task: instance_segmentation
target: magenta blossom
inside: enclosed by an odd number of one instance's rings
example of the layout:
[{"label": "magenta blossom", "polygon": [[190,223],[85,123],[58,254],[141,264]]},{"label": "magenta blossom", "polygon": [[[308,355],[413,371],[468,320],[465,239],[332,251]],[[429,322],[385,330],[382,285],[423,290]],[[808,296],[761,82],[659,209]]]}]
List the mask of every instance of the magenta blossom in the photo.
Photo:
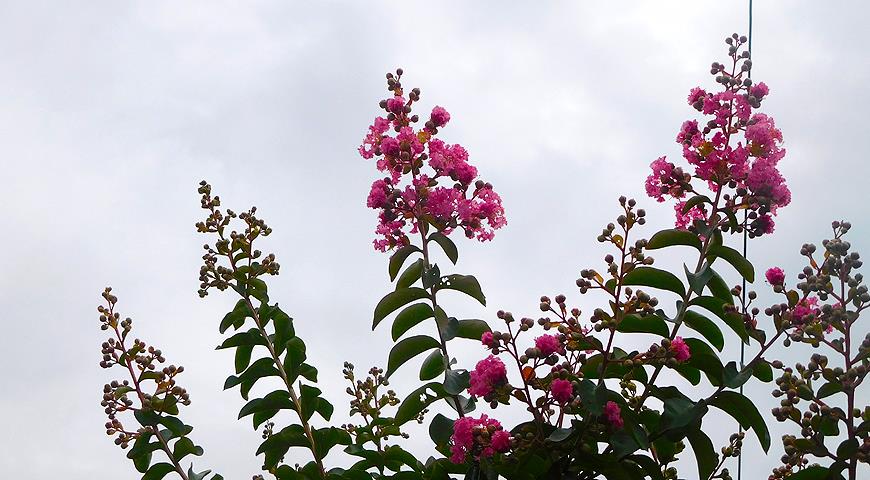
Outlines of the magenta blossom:
[{"label": "magenta blossom", "polygon": [[706,219],[706,213],[702,206],[694,206],[684,213],[683,212],[685,206],[685,202],[679,202],[675,205],[676,219],[675,226],[679,229],[686,229],[693,224],[695,219],[702,220]]},{"label": "magenta blossom", "polygon": [[377,169],[388,176],[372,185],[367,203],[369,207],[380,211],[374,248],[384,251],[410,244],[409,234],[418,234],[432,227],[447,235],[459,228],[469,238],[485,241],[494,238],[494,231],[507,224],[500,197],[493,189],[492,185],[479,179],[477,169],[469,163],[469,153],[459,144],[450,145],[435,137],[450,120],[450,115],[444,107],[436,106],[422,128],[414,128],[419,118],[411,113],[419,97],[419,90],[415,89],[405,98],[401,83],[401,75],[388,74],[388,85],[393,95],[380,103],[387,117],[376,117],[359,149],[360,156],[367,159],[375,158]]},{"label": "magenta blossom", "polygon": [[816,314],[818,311],[818,297],[809,297],[798,302],[794,308],[792,314],[793,322],[801,323],[806,321],[806,317],[812,314]]},{"label": "magenta blossom", "polygon": [[433,107],[431,114],[430,119],[434,127],[441,127],[447,124],[450,119],[450,115],[447,110],[440,106]]},{"label": "magenta blossom", "polygon": [[621,410],[618,404],[612,401],[608,401],[604,408],[604,415],[607,420],[614,428],[619,429],[623,428],[624,423],[621,414]]},{"label": "magenta blossom", "polygon": [[561,379],[556,379],[551,382],[550,390],[554,399],[561,404],[567,403],[573,399],[573,386],[570,381]]},{"label": "magenta blossom", "polygon": [[397,95],[387,100],[386,109],[390,112],[397,115],[403,113],[403,109],[407,101],[402,97]]},{"label": "magenta blossom", "polygon": [[[724,203],[716,206],[719,211],[729,209],[733,212],[742,209],[750,213],[747,228],[752,237],[772,233],[774,226],[773,217],[778,209],[791,203],[791,194],[776,164],[786,155],[782,145],[783,137],[771,117],[757,111],[770,91],[765,83],[754,84],[747,74],[751,65],[747,57],[738,51],[743,42],[730,45],[730,67],[715,62],[711,72],[715,75],[721,91],[709,92],[697,87],[692,89],[687,98],[688,103],[705,117],[704,121],[688,120],[683,122],[675,141],[681,146],[683,158],[694,170],[694,177],[705,183],[714,194],[708,196]],[[646,180],[646,193],[661,202],[667,197],[682,199],[688,193],[702,195],[691,182],[692,176],[683,174],[679,167],[661,157],[651,164],[652,172]],[[680,207],[677,212],[677,228],[686,228],[694,218],[700,218],[700,211],[683,213]],[[726,195],[721,195],[723,189],[730,189]]]},{"label": "magenta blossom", "polygon": [[659,202],[665,202],[665,194],[675,198],[683,198],[685,195],[684,185],[686,182],[686,176],[680,168],[669,162],[663,156],[652,162],[650,166],[653,172],[647,179],[645,185],[646,192],[650,197],[654,198]]},{"label": "magenta blossom", "polygon": [[785,273],[781,268],[777,267],[772,267],[766,271],[765,275],[767,280],[770,284],[775,286],[779,285],[783,285],[785,280]]},{"label": "magenta blossom", "polygon": [[541,335],[535,339],[535,346],[540,350],[543,357],[547,357],[554,353],[562,351],[562,348],[558,336],[554,335]]},{"label": "magenta blossom", "polygon": [[682,337],[678,336],[671,342],[670,349],[675,359],[679,362],[684,362],[690,359],[691,355],[690,349],[683,339]]},{"label": "magenta blossom", "polygon": [[451,437],[451,461],[457,464],[464,463],[468,454],[478,452],[474,456],[475,460],[492,456],[497,452],[504,452],[510,449],[511,440],[508,432],[504,431],[500,423],[496,420],[483,415],[477,419],[468,416],[457,419],[454,423],[454,431]]},{"label": "magenta blossom", "polygon": [[490,354],[488,357],[478,362],[474,370],[470,374],[470,386],[468,390],[470,394],[479,397],[484,397],[488,395],[495,389],[507,383],[507,374],[505,364],[498,358]]},{"label": "magenta blossom", "polygon": [[481,343],[485,346],[489,347],[493,347],[495,345],[494,338],[494,337],[491,331],[487,331],[482,334],[481,339]]},{"label": "magenta blossom", "polygon": [[505,452],[509,450],[511,446],[511,438],[509,432],[502,430],[498,430],[492,435],[490,444],[493,450],[501,453]]}]

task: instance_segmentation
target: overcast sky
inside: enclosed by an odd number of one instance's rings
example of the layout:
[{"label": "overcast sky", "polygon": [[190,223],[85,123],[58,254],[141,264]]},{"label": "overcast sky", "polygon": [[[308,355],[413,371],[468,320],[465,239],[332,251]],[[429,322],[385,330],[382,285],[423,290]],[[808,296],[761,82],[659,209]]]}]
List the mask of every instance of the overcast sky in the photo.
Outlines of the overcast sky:
[{"label": "overcast sky", "polygon": [[[102,340],[95,309],[103,286],[114,285],[122,315],[133,316],[136,335],[163,348],[168,361],[188,368],[181,380],[194,401],[183,413],[207,455],[195,461],[234,479],[250,478],[262,463],[252,455],[261,439],[248,422],[234,421],[242,399],[220,389],[232,366],[232,354],[215,351],[218,321],[235,300],[225,294],[199,300],[196,293],[202,242],[192,225],[200,218],[197,182],[208,178],[228,206],[240,210],[254,203],[276,232],[262,244],[282,263],[281,275],[271,282],[271,293],[294,317],[341,424],[348,410],[340,370],[346,358],[362,370],[385,363],[390,344],[388,328],[370,332],[371,310],[389,288],[385,256],[370,248],[376,214],[364,206],[376,170],[355,151],[384,94],[384,72],[403,66],[406,87],[420,86],[423,106],[444,105],[453,115],[443,139],[464,144],[482,175],[502,194],[509,224],[488,244],[461,241],[458,272],[476,274],[490,299],[486,310],[461,299],[450,305],[452,315],[495,320],[498,308],[534,317],[539,295],[563,293],[589,313],[601,297],[581,297],[573,283],[581,268],[600,267],[605,251],[594,237],[618,213],[617,196],[635,195],[650,213],[647,234],[671,224],[673,211],[644,197],[643,184],[650,161],[663,154],[679,159],[674,137],[682,121],[696,113],[684,101],[691,86],[712,86],[709,63],[724,60],[724,36],[747,31],[747,2],[347,2],[0,1],[0,176],[0,214],[6,229],[0,240],[0,300],[5,341],[0,354],[5,370],[0,410],[6,433],[0,441],[0,470],[5,478],[50,479],[137,478],[132,466],[102,429],[101,387],[114,373],[98,368]],[[780,264],[796,274],[801,243],[827,238],[831,219],[852,219],[857,248],[870,244],[866,196],[869,61],[865,2],[806,2],[756,2],[753,76],[772,88],[764,107],[783,131],[788,154],[781,164],[795,199],[779,216],[775,235],[751,243],[750,254],[759,269]],[[746,441],[751,478],[764,478],[779,459],[781,431],[769,415],[771,386],[752,386],[749,392],[771,424],[775,445],[765,458],[754,439]],[[718,447],[736,427],[725,418],[707,419]],[[468,368],[485,352],[472,343],[455,350]],[[417,383],[411,366],[392,383],[404,395]],[[428,456],[428,438],[421,432],[408,448]],[[693,466],[681,475],[696,477]]]}]

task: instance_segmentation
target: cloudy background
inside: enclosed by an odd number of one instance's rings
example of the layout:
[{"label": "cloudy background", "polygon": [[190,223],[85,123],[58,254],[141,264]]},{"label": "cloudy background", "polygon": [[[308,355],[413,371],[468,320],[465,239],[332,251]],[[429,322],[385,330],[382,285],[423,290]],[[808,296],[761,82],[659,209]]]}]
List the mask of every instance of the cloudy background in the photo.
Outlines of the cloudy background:
[{"label": "cloudy background", "polygon": [[[246,422],[233,421],[242,402],[236,391],[220,390],[233,356],[213,349],[220,341],[216,323],[234,301],[227,295],[196,298],[202,239],[192,226],[201,217],[196,182],[208,178],[226,204],[238,210],[255,203],[276,232],[262,246],[277,253],[283,271],[271,284],[271,293],[294,316],[341,423],[347,411],[340,371],[345,358],[364,368],[385,362],[390,344],[387,328],[370,333],[371,310],[389,287],[385,256],[370,248],[376,216],[363,203],[377,171],[355,151],[385,92],[383,72],[402,66],[408,86],[420,86],[423,106],[444,105],[454,117],[443,138],[466,145],[484,178],[493,183],[504,199],[509,224],[487,245],[461,241],[459,272],[476,274],[489,297],[486,309],[457,298],[450,310],[454,315],[492,319],[497,308],[534,316],[539,295],[563,293],[589,313],[602,298],[580,297],[573,283],[582,267],[600,267],[604,250],[594,237],[618,212],[617,195],[635,195],[650,212],[648,234],[671,223],[672,210],[644,198],[642,186],[650,161],[663,154],[680,156],[673,139],[681,122],[695,112],[683,102],[690,87],[713,84],[707,70],[713,60],[723,60],[725,35],[747,31],[746,2],[269,2],[53,2],[0,0],[0,175],[0,214],[6,229],[0,240],[0,301],[3,323],[0,468],[4,478],[137,478],[130,464],[104,433],[99,391],[114,372],[98,368],[100,333],[95,309],[103,286],[114,285],[121,312],[134,318],[136,335],[162,347],[169,361],[187,366],[183,381],[195,401],[183,414],[207,453],[196,465],[216,469],[229,478],[251,478],[261,463],[252,455],[261,438]],[[788,154],[781,165],[795,198],[778,219],[776,235],[752,242],[750,254],[759,269],[778,264],[797,272],[801,243],[826,238],[832,218],[853,220],[853,244],[869,246],[866,140],[870,66],[864,29],[869,7],[850,2],[756,2],[753,77],[769,83],[772,93],[764,106],[784,132]],[[771,419],[774,447],[766,458],[750,434],[746,444],[749,478],[763,478],[778,461],[780,429]],[[709,417],[717,446],[737,427],[729,419]],[[773,404],[767,385],[749,389],[765,416]],[[415,385],[414,368],[408,366],[392,385],[403,394]],[[484,353],[471,343],[455,350],[468,366]],[[430,451],[423,432],[408,447],[424,455]]]}]

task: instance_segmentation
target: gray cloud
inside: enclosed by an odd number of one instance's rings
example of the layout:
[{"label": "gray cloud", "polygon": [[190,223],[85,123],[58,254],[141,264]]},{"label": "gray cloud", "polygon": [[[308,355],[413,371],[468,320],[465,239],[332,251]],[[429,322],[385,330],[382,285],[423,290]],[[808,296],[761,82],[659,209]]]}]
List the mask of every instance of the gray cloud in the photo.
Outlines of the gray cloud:
[{"label": "gray cloud", "polygon": [[[347,404],[340,394],[342,360],[349,359],[361,368],[385,362],[390,340],[384,331],[370,332],[370,311],[387,288],[386,258],[370,249],[375,215],[363,205],[375,169],[354,152],[383,95],[383,72],[402,65],[409,83],[423,88],[423,104],[446,106],[454,118],[444,137],[466,145],[483,176],[495,184],[508,209],[509,223],[490,244],[462,243],[459,271],[480,277],[490,302],[487,309],[456,301],[456,311],[493,320],[496,308],[534,316],[539,295],[563,292],[589,312],[600,299],[580,297],[572,286],[580,268],[597,265],[605,252],[593,237],[616,213],[615,197],[624,192],[647,204],[654,228],[669,225],[673,211],[646,199],[641,188],[650,161],[661,155],[680,156],[672,137],[692,111],[683,101],[690,87],[710,83],[705,66],[723,56],[721,38],[733,31],[746,32],[744,3],[700,2],[636,2],[627,4],[463,2],[160,2],[132,3],[101,1],[75,5],[46,2],[6,2],[0,8],[0,87],[5,93],[0,118],[0,166],[6,180],[0,192],[0,213],[8,230],[0,242],[0,302],[3,306],[5,389],[0,404],[9,433],[0,454],[0,468],[9,478],[133,478],[131,467],[102,431],[99,391],[109,373],[98,368],[100,335],[94,310],[103,286],[113,284],[140,337],[162,346],[170,361],[183,364],[194,403],[185,414],[207,452],[196,464],[217,469],[228,478],[248,478],[260,469],[252,454],[260,438],[246,423],[233,421],[242,399],[220,388],[233,360],[212,348],[221,341],[215,327],[232,300],[216,296],[200,302],[195,294],[201,243],[192,225],[200,217],[195,185],[207,177],[230,206],[257,204],[276,232],[267,242],[282,262],[282,274],[271,283],[273,294],[294,316],[342,421]],[[824,239],[830,219],[853,219],[853,244],[868,244],[865,155],[861,152],[870,72],[862,29],[868,7],[856,1],[836,4],[756,2],[753,75],[772,86],[766,106],[784,132],[789,153],[783,165],[795,202],[781,213],[775,235],[752,243],[750,254],[761,269],[774,264],[798,271],[800,243]],[[775,446],[765,458],[751,439],[746,450],[754,479],[777,464],[779,425],[771,423]],[[774,404],[765,385],[749,389],[764,413]],[[736,427],[725,418],[713,418],[717,445]],[[483,352],[473,344],[456,350],[469,364]],[[393,383],[401,392],[414,383],[410,371]],[[409,446],[420,454],[430,451],[424,434]]]}]

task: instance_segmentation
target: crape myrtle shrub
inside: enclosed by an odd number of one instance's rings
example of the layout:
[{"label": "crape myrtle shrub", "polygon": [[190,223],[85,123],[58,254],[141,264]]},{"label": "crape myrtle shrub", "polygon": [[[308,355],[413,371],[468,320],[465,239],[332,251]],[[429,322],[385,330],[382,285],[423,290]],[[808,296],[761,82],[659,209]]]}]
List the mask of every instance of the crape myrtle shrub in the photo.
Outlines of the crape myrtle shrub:
[{"label": "crape myrtle shrub", "polygon": [[[793,433],[782,437],[782,463],[769,478],[855,480],[868,461],[870,412],[861,389],[870,357],[870,337],[858,338],[855,324],[870,300],[860,272],[861,260],[845,239],[849,222],[833,222],[833,239],[800,248],[808,263],[792,288],[781,268],[768,269],[765,278],[781,302],[761,309],[755,293],[728,286],[719,273],[730,269],[754,283],[755,267],[730,244],[772,233],[777,210],[789,204],[791,195],[776,165],[786,154],[772,117],[760,111],[769,88],[748,78],[752,64],[743,36],[727,37],[728,62],[711,64],[715,90],[692,89],[687,100],[699,117],[683,123],[675,140],[683,148],[681,166],[662,157],[652,162],[645,192],[658,201],[674,201],[675,226],[644,237],[647,215],[634,199],[619,198],[617,219],[603,228],[597,240],[610,248],[601,265],[581,269],[576,292],[606,300],[605,307],[585,313],[564,295],[542,296],[534,318],[500,309],[492,322],[452,317],[439,303],[443,296],[461,294],[486,305],[483,290],[475,276],[452,272],[459,259],[456,236],[489,242],[507,219],[495,188],[480,177],[464,147],[441,140],[451,115],[441,106],[419,115],[420,89],[405,89],[402,70],[387,74],[388,97],[380,102],[381,113],[370,126],[358,152],[384,175],[373,183],[366,204],[378,212],[374,249],[389,253],[388,274],[396,286],[375,305],[371,328],[389,329],[393,343],[384,368],[373,367],[362,378],[349,362],[343,368],[353,425],[329,424],[340,392],[317,388],[317,369],[307,362],[306,343],[296,335],[291,317],[271,298],[266,280],[281,270],[275,256],[257,248],[272,231],[253,208],[240,213],[224,208],[206,181],[198,188],[205,217],[196,228],[208,237],[200,273],[200,297],[216,291],[233,294],[238,303],[218,324],[226,338],[218,348],[234,352],[234,369],[224,388],[237,389],[246,402],[238,414],[262,432],[263,442],[252,452],[261,457],[263,472],[254,479],[494,478],[726,479],[749,431],[767,452],[772,443],[764,415],[739,391],[747,381],[775,382],[774,396],[782,400],[769,419],[794,424]],[[107,431],[146,480],[175,475],[185,480],[221,480],[221,475],[195,469],[189,457],[202,455],[179,411],[191,401],[178,378],[185,368],[169,364],[160,349],[131,337],[132,321],[119,315],[115,294],[107,287],[99,310],[101,328],[111,334],[103,345],[101,366],[123,372],[102,389]],[[410,422],[426,423],[434,448],[431,458],[417,458],[402,447]],[[716,409],[736,420],[728,444],[716,446],[705,432],[705,416]],[[818,348],[806,364],[789,365],[770,359],[772,347],[800,343]],[[458,359],[450,355],[450,345],[462,338],[481,343],[479,359]],[[651,252],[678,248],[686,263],[670,270],[657,266]],[[389,377],[400,368],[418,368],[420,383],[390,390]],[[498,421],[499,405],[522,405],[528,417],[516,426]],[[719,357],[727,342],[743,343],[749,355],[744,365]],[[667,384],[665,370],[674,372],[709,395],[701,397]],[[351,458],[348,468],[329,467],[324,458],[338,448]],[[253,387],[268,376],[280,387],[262,396],[252,395]],[[695,462],[690,470],[678,473],[674,462],[690,449]],[[620,347],[630,336],[647,340],[648,347],[630,352]],[[451,414],[430,414],[430,407],[444,403]],[[434,262],[435,252],[450,263]]]}]

